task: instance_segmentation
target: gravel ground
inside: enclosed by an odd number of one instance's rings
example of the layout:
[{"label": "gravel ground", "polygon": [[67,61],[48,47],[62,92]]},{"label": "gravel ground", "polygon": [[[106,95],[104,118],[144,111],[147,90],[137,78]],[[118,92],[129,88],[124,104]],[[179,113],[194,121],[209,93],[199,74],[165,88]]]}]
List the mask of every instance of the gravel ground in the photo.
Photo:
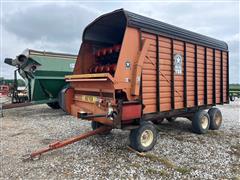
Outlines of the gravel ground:
[{"label": "gravel ground", "polygon": [[196,135],[191,132],[191,121],[181,118],[172,123],[165,122],[158,126],[159,132],[157,143],[152,151],[146,153],[143,157],[127,149],[129,131],[114,130],[107,136],[99,135],[89,138],[55,151],[43,155],[39,160],[23,162],[21,158],[24,154],[45,146],[53,141],[70,137],[76,135],[85,131],[90,130],[90,123],[86,121],[82,121],[64,113],[60,110],[52,110],[45,105],[41,105],[15,109],[4,111],[4,118],[0,118],[1,128],[1,162],[0,179],[108,179],[214,179],[240,179],[240,100],[228,105],[219,106],[223,113],[224,121],[219,131],[209,131],[209,133],[204,135]]}]

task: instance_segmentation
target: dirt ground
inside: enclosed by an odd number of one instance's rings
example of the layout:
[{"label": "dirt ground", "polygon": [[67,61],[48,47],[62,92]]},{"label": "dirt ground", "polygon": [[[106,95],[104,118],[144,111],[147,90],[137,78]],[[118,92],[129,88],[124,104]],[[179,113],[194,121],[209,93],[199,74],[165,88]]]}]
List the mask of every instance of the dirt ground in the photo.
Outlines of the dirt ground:
[{"label": "dirt ground", "polygon": [[0,118],[1,128],[1,150],[0,154],[1,160],[0,179],[104,179],[211,179],[240,179],[240,102],[239,100],[227,105],[219,106],[222,112],[224,120],[221,128],[217,131],[210,131],[204,135],[199,135],[192,133],[191,123],[188,119],[178,118],[173,124],[165,121],[157,127],[159,131],[157,143],[152,151],[145,153],[143,157],[127,149],[129,131],[113,130],[108,136],[97,135],[68,146],[64,148],[42,155],[39,160],[23,162],[21,157],[26,154],[32,151],[45,146],[54,141],[74,136],[91,129],[89,122],[80,120],[76,118],[66,114],[61,110],[53,110],[45,105],[40,105],[22,108],[8,110],[4,111],[4,117]]}]

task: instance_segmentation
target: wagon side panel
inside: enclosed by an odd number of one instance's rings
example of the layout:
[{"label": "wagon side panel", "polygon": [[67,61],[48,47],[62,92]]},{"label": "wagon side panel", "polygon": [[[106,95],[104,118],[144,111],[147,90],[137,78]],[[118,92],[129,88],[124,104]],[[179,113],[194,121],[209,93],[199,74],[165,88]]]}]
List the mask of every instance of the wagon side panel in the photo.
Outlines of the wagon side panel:
[{"label": "wagon side panel", "polygon": [[168,38],[163,37],[159,36],[159,74],[160,76],[159,81],[160,89],[159,87],[160,99],[160,111],[167,111],[171,110],[171,67],[172,63],[171,48],[171,40]]},{"label": "wagon side panel", "polygon": [[142,70],[142,92],[143,104],[145,105],[144,112],[145,113],[151,113],[156,112],[157,108],[156,107],[156,97],[157,99],[156,92],[156,67],[156,56],[157,52],[156,45],[156,36],[151,34],[145,33],[143,31],[142,36],[143,39],[148,39],[150,42],[150,46],[146,55],[145,58]]},{"label": "wagon side panel", "polygon": [[209,48],[207,48],[207,95],[206,93],[207,98],[207,102],[209,105],[213,104],[213,49]]},{"label": "wagon side panel", "polygon": [[220,67],[220,51],[216,50],[215,53],[215,86],[216,100],[216,104],[219,104],[220,102],[220,80],[221,82],[220,75],[221,70]]},{"label": "wagon side panel", "polygon": [[179,73],[173,72],[174,74],[174,109],[180,109],[184,108],[184,72],[184,60],[183,62],[184,56],[184,43],[181,41],[174,40],[173,43],[173,55],[178,54],[180,54],[182,57],[182,61],[181,66],[182,72],[178,74]]},{"label": "wagon side panel", "polygon": [[194,45],[189,43],[186,43],[186,67],[187,79],[187,107],[194,107],[195,105],[195,86],[195,54]]},{"label": "wagon side panel", "polygon": [[[221,104],[227,102],[228,90],[227,92],[228,84],[228,56],[227,52],[222,51],[204,46],[156,35],[142,32],[142,39],[147,39],[152,43],[147,53],[142,70],[142,89],[143,103],[145,106],[144,112],[145,114],[149,113],[169,111],[176,109],[191,108],[191,107]],[[174,58],[175,54],[181,54],[182,58],[182,63],[181,65],[182,69],[181,73],[174,72]],[[159,73],[159,79],[157,76]]]},{"label": "wagon side panel", "polygon": [[228,102],[228,98],[227,83],[227,67],[228,69],[227,60],[227,53],[225,52],[224,51],[222,57],[223,55],[223,102],[226,103]]},{"label": "wagon side panel", "polygon": [[197,85],[198,97],[198,101],[197,105],[202,106],[200,105],[204,105],[204,95],[205,97],[204,89],[205,81],[204,83],[205,72],[205,68],[204,70],[205,65],[204,58],[205,58],[205,54],[204,47],[200,46],[197,46],[197,77],[198,75],[197,80]]}]

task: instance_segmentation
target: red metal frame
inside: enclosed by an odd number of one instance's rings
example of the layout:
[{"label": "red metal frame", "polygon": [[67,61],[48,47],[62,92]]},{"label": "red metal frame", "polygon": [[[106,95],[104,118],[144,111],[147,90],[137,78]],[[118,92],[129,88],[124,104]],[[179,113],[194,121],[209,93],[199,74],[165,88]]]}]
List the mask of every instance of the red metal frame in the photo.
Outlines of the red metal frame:
[{"label": "red metal frame", "polygon": [[108,126],[102,126],[96,129],[82,134],[75,137],[70,138],[62,141],[57,141],[48,145],[48,147],[43,148],[31,153],[30,155],[25,156],[23,160],[32,160],[36,157],[39,156],[44,153],[51,151],[55,149],[59,149],[60,148],[76,142],[86,138],[94,135],[103,133],[108,131],[112,129],[112,127]]}]

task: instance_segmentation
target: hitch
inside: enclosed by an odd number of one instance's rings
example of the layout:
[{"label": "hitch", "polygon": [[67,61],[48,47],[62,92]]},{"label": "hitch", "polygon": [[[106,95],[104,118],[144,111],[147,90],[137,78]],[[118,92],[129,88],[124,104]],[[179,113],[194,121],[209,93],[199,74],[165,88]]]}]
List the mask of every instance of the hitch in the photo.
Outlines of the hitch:
[{"label": "hitch", "polygon": [[110,126],[102,126],[94,130],[86,132],[75,137],[70,138],[62,141],[57,141],[50,144],[46,147],[38,150],[27,155],[23,156],[23,161],[38,159],[42,154],[52,150],[60,148],[76,142],[86,138],[97,134],[104,133],[106,131],[108,131],[113,128]]}]

